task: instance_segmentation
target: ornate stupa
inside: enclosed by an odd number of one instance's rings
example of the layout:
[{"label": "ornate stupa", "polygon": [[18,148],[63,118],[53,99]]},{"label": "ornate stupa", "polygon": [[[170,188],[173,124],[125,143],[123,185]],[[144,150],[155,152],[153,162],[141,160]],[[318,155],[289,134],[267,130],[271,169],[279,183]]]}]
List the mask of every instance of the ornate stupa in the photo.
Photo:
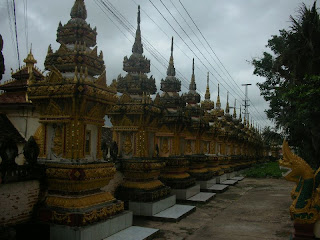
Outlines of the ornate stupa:
[{"label": "ornate stupa", "polygon": [[143,54],[143,46],[141,38],[140,21],[140,6],[138,6],[137,27],[136,32],[135,41],[132,48],[132,53],[130,57],[124,57],[123,66],[123,70],[127,72],[127,75],[124,77],[119,76],[117,80],[117,91],[121,93],[126,93],[130,95],[137,95],[141,96],[144,94],[148,95],[156,93],[156,89],[155,80],[152,76],[150,78],[145,74],[150,72],[150,61]]},{"label": "ornate stupa", "polygon": [[31,105],[31,103],[28,99],[27,89],[29,84],[29,75],[32,74],[36,80],[40,81],[44,79],[44,77],[42,73],[35,65],[37,62],[34,57],[31,49],[29,53],[24,60],[25,64],[16,71],[11,73],[12,79],[7,81],[0,85],[0,90],[5,91],[0,96],[0,107],[4,106],[7,108],[11,106],[13,107],[18,105],[21,106]]},{"label": "ornate stupa", "polygon": [[205,100],[201,102],[201,107],[208,112],[212,110],[213,108],[214,110],[214,102],[210,99],[210,95],[209,80],[209,71],[207,74],[207,84],[205,96]]},{"label": "ornate stupa", "polygon": [[[102,187],[106,186],[113,177],[115,172],[114,164],[102,161],[101,142],[101,129],[104,124],[104,118],[106,111],[106,106],[115,104],[117,98],[115,88],[107,86],[105,68],[101,53],[97,56],[96,37],[97,33],[86,21],[87,13],[84,0],[75,0],[70,14],[71,18],[65,25],[59,24],[57,32],[57,40],[60,45],[59,49],[54,52],[49,45],[45,63],[45,67],[49,72],[44,79],[39,78],[32,72],[30,72],[28,94],[29,98],[39,112],[41,125],[36,132],[34,136],[40,148],[40,153],[38,161],[46,166],[46,173],[48,185],[48,193],[44,205],[39,214],[41,220],[52,223],[53,232],[58,231],[60,225],[67,225],[71,227],[86,226],[96,222],[102,221],[122,211],[124,207],[123,202],[116,200],[112,194],[101,190]],[[66,227],[63,231],[81,231],[81,229],[76,230]]]},{"label": "ornate stupa", "polygon": [[184,138],[183,131],[184,127],[189,123],[184,111],[185,102],[179,94],[181,87],[181,82],[175,75],[174,61],[173,56],[173,39],[172,37],[171,48],[171,54],[167,71],[167,77],[163,80],[161,80],[161,89],[163,92],[160,98],[160,104],[163,110],[163,115],[159,125],[159,129],[156,134],[157,143],[159,147],[159,156],[165,157],[166,166],[161,173],[161,181],[167,185],[174,189],[185,189],[195,184],[195,179],[190,177],[191,176],[187,173],[188,167],[188,160],[181,156],[184,152],[181,152],[181,146]]},{"label": "ornate stupa", "polygon": [[146,74],[150,71],[150,61],[143,56],[143,46],[141,42],[140,17],[140,5],[138,8],[138,25],[136,33],[135,40],[130,58],[125,57],[123,69],[128,72],[125,77],[118,77],[117,82],[117,88],[118,92],[122,93],[116,105],[108,108],[108,115],[113,126],[113,140],[117,143],[119,156],[122,160],[122,168],[125,179],[118,188],[116,193],[119,198],[125,201],[155,201],[168,195],[171,189],[164,185],[158,178],[160,171],[164,166],[164,162],[159,159],[153,159],[157,155],[158,149],[155,143],[155,134],[157,130],[161,114],[161,108],[159,107],[160,97],[158,94],[154,101],[150,98],[150,94],[156,93],[155,81],[152,77],[148,78]]},{"label": "ornate stupa", "polygon": [[185,148],[184,152],[189,161],[189,174],[197,180],[209,180],[212,176],[208,171],[206,167],[206,163],[207,157],[203,154],[208,153],[209,146],[209,142],[204,141],[203,137],[208,129],[208,124],[204,121],[203,116],[204,113],[200,106],[200,96],[198,92],[197,94],[196,87],[194,69],[194,60],[193,58],[191,80],[188,93],[182,95],[187,103],[186,110],[186,115],[191,119],[190,124],[188,127],[189,130],[185,132]]}]

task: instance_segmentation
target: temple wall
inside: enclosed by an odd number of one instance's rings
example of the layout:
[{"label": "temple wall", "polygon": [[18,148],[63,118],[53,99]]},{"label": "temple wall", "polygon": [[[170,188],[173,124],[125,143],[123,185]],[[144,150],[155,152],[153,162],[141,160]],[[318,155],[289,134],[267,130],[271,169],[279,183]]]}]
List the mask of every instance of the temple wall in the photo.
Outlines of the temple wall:
[{"label": "temple wall", "polygon": [[6,114],[8,118],[14,126],[25,139],[27,140],[32,136],[33,136],[36,131],[40,125],[38,116],[34,113],[31,111],[26,111],[20,110],[11,113],[11,112]]},{"label": "temple wall", "polygon": [[4,184],[0,184],[0,200],[1,204],[0,219],[0,225],[12,225],[20,223],[25,222],[31,219],[33,211],[34,206],[38,201],[40,190],[40,185],[39,181],[32,181],[20,182]]}]

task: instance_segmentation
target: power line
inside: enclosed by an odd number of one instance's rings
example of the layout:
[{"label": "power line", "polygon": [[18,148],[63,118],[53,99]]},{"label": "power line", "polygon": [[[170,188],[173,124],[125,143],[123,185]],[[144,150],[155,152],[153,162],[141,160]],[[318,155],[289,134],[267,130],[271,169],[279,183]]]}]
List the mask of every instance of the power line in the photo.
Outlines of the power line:
[{"label": "power line", "polygon": [[[236,85],[242,94],[243,94],[242,90],[241,89],[232,77],[229,72],[225,67],[219,58],[216,54],[207,40],[200,30],[197,25],[194,21],[193,19],[185,7],[182,3],[181,0],[179,0],[179,1],[181,5],[184,9],[187,14],[200,33],[203,38],[213,53],[218,60],[221,65],[224,69],[226,73],[227,73],[229,77],[235,84],[235,87]],[[268,124],[265,120],[257,110],[253,104],[252,102],[252,105],[254,108],[258,113],[261,117],[264,122],[265,122],[267,126]],[[209,55],[212,57],[213,61],[214,59],[211,54]],[[222,70],[218,64],[217,64],[220,69],[221,70]]]},{"label": "power line", "polygon": [[[134,37],[135,37],[134,29],[135,31],[135,29],[131,24],[109,1],[104,2],[101,0],[100,1],[104,8],[108,10],[122,26],[123,27]],[[160,54],[158,50],[153,47],[153,46],[146,38],[142,37],[143,43],[144,44],[147,51],[150,52],[153,57],[166,69],[167,67],[165,63],[164,62],[168,63],[168,61]],[[151,65],[156,68],[159,72],[161,75],[165,75],[153,64]],[[179,74],[184,78],[185,78],[180,72]],[[183,86],[187,88],[187,86],[186,86],[182,83]],[[112,22],[115,24],[113,21]]]},{"label": "power line", "polygon": [[28,44],[29,46],[28,39],[28,12],[27,14],[28,10],[27,0],[25,0],[23,1],[24,5],[24,15],[25,31],[26,47],[27,52],[28,54],[29,50],[28,48],[29,48]]},{"label": "power line", "polygon": [[15,0],[13,0],[14,14],[14,19],[15,29],[16,45],[18,57],[19,70],[20,68],[20,61],[19,46],[18,39],[17,30],[16,15],[16,9]]}]

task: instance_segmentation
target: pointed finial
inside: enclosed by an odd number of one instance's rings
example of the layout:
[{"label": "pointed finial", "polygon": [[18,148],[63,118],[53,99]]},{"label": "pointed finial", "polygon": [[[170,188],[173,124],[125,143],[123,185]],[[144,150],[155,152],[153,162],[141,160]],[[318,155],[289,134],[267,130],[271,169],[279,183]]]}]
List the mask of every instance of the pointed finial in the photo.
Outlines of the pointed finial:
[{"label": "pointed finial", "polygon": [[171,56],[173,56],[173,36],[172,36],[171,49]]},{"label": "pointed finial", "polygon": [[140,5],[138,5],[138,9],[137,24],[137,28],[136,33],[135,40],[134,44],[132,48],[132,53],[141,54],[143,53],[143,47],[141,39],[140,21]]},{"label": "pointed finial", "polygon": [[192,73],[194,76],[194,57],[193,60],[192,69]]},{"label": "pointed finial", "polygon": [[209,71],[207,74],[207,86],[206,90],[205,97],[206,100],[210,100],[210,96],[209,83]]},{"label": "pointed finial", "polygon": [[226,109],[226,113],[229,113],[230,112],[229,103],[229,91],[227,91],[227,98]]},{"label": "pointed finial", "polygon": [[32,44],[30,50],[30,51],[26,58],[23,61],[25,62],[28,69],[28,73],[32,72],[32,69],[37,62],[37,59],[36,61],[32,53]]},{"label": "pointed finial", "polygon": [[239,120],[242,122],[241,107],[241,106],[240,104],[240,109]]},{"label": "pointed finial", "polygon": [[216,104],[216,108],[220,110],[221,109],[220,94],[220,87],[218,82],[218,94]]},{"label": "pointed finial", "polygon": [[234,104],[233,118],[236,118],[237,114],[236,116],[236,98]]},{"label": "pointed finial", "polygon": [[173,38],[172,36],[171,49],[171,54],[169,62],[169,65],[167,71],[167,76],[175,76],[174,60],[173,59]]},{"label": "pointed finial", "polygon": [[140,5],[138,5],[138,11],[137,22],[139,28],[140,26]]},{"label": "pointed finial", "polygon": [[72,17],[70,18],[80,18],[84,20],[87,18],[87,13],[85,5],[84,0],[76,0],[71,10],[70,16]]},{"label": "pointed finial", "polygon": [[194,71],[194,59],[193,57],[192,69],[192,73],[191,82],[189,86],[189,90],[194,90],[195,92],[196,88],[195,78]]}]

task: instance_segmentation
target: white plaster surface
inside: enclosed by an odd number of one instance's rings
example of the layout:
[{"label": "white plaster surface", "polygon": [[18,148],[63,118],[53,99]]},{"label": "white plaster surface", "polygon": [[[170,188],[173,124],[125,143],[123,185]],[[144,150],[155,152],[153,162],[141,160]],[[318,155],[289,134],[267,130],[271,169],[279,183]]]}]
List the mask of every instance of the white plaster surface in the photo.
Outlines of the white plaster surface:
[{"label": "white plaster surface", "polygon": [[200,184],[200,188],[202,189],[206,189],[213,185],[214,184],[216,184],[217,178],[218,177],[215,177],[211,179],[206,181],[197,181],[197,184]]},{"label": "white plaster surface", "polygon": [[134,215],[147,216],[152,216],[168,208],[173,206],[176,202],[176,196],[174,195],[172,195],[168,197],[155,202],[137,202],[129,201],[129,210],[133,212]]},{"label": "white plaster surface", "polygon": [[186,189],[171,189],[171,193],[177,196],[175,197],[180,200],[185,200],[199,193],[200,191],[200,185],[196,185]]},{"label": "white plaster surface", "polygon": [[216,194],[217,193],[201,192],[193,196],[192,197],[187,199],[188,201],[197,202],[206,202],[212,199]]},{"label": "white plaster surface", "polygon": [[178,219],[182,216],[195,209],[195,206],[183,205],[175,204],[175,205],[163,211],[159,212],[159,213],[154,215],[153,217],[160,218],[173,219]]},{"label": "white plaster surface", "polygon": [[233,177],[232,180],[235,180],[240,181],[244,179],[244,177]]},{"label": "white plaster surface", "polygon": [[213,185],[207,189],[207,191],[211,191],[213,192],[218,191],[216,192],[222,191],[229,187],[228,185],[219,184],[215,184]]},{"label": "white plaster surface", "polygon": [[50,226],[50,240],[100,240],[108,237],[120,231],[132,226],[132,212],[128,211],[119,214],[105,221],[83,227],[72,227],[61,225],[54,225],[54,224]]},{"label": "white plaster surface", "polygon": [[225,180],[227,181],[223,181],[222,184],[225,185],[234,185],[239,181],[237,180]]}]

